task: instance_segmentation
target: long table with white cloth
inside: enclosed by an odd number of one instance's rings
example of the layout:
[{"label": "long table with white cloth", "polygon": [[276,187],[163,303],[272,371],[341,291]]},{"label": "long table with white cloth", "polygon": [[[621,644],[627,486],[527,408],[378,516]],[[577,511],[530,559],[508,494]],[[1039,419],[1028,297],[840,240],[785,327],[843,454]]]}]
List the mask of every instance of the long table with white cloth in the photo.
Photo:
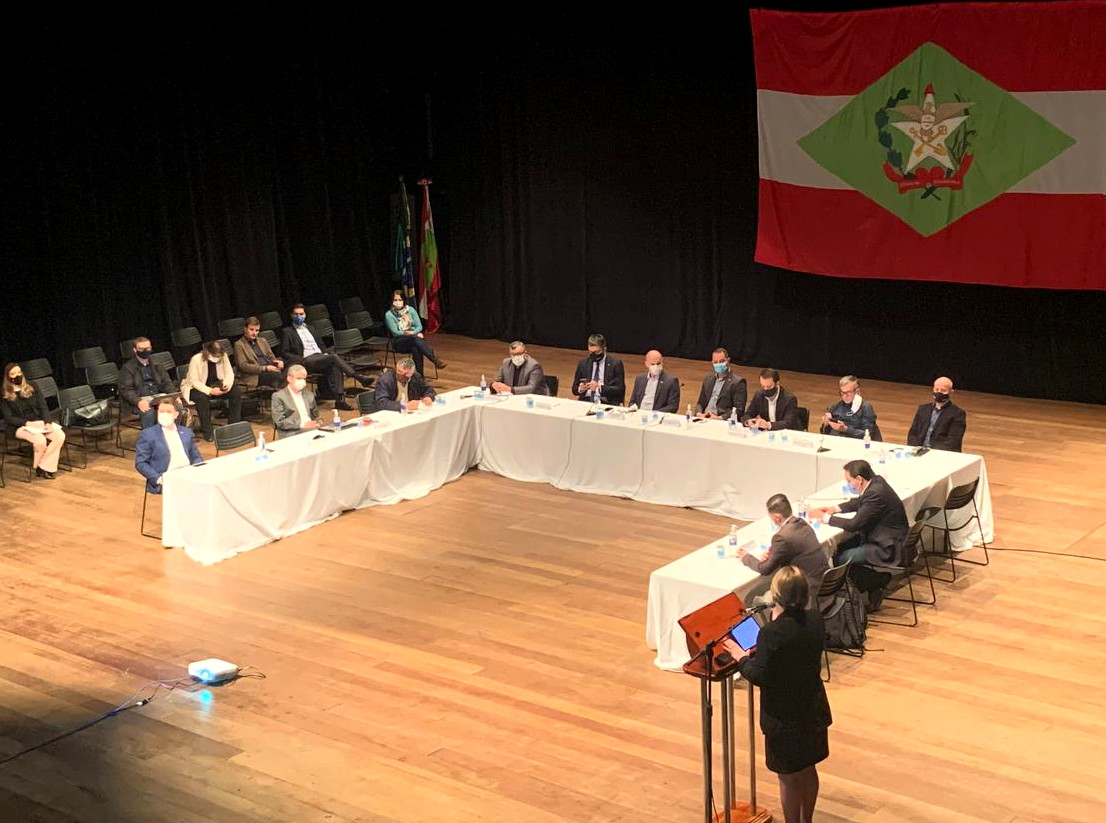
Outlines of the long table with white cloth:
[{"label": "long table with white cloth", "polygon": [[[183,547],[191,558],[209,564],[295,533],[349,510],[422,497],[476,466],[516,480],[547,483],[577,492],[621,496],[644,502],[690,507],[754,523],[745,529],[767,529],[763,506],[770,495],[782,491],[793,501],[806,497],[814,505],[841,500],[842,465],[852,459],[868,459],[903,499],[910,517],[923,505],[942,504],[950,487],[980,479],[975,497],[983,525],[956,532],[959,548],[993,537],[993,516],[985,464],[980,456],[932,450],[920,458],[899,447],[796,432],[754,432],[719,421],[689,422],[681,415],[611,413],[574,400],[530,396],[477,398],[472,387],[440,394],[439,403],[414,413],[377,412],[368,417],[373,423],[319,436],[307,433],[275,442],[263,459],[253,448],[164,476],[163,544]],[[751,588],[758,576],[733,559],[718,561],[712,544],[653,572],[650,582],[647,639],[658,651],[657,663],[667,668],[680,653],[672,632],[676,619],[727,592]],[[827,540],[836,530],[823,526]]]}]

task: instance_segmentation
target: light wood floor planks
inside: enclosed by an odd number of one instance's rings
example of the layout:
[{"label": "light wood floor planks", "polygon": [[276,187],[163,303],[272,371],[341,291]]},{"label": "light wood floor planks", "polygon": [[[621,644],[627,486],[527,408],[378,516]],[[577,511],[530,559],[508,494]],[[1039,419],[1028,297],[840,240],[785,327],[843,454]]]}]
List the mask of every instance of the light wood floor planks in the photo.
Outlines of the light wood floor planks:
[{"label": "light wood floor planks", "polygon": [[[203,692],[177,691],[0,767],[0,821],[259,821],[411,823],[422,821],[698,821],[701,785],[696,682],[655,669],[643,637],[648,572],[725,532],[729,521],[703,513],[565,492],[474,472],[421,500],[354,513],[207,569],[138,535],[142,487],[130,461],[98,455],[88,469],[28,487],[9,462],[8,488],[0,490],[0,618],[0,757],[75,726],[121,703],[147,680],[179,677],[190,659],[219,655],[267,674]],[[822,767],[821,821],[1100,822],[1106,762],[1106,562],[1007,551],[938,590],[939,606],[922,610],[918,628],[873,627],[866,658],[833,658],[831,756]],[[1001,548],[1036,548],[1106,559],[1106,408],[959,392],[956,400],[970,412],[966,448],[987,457]],[[435,342],[449,365],[438,384],[448,389],[492,375],[506,345],[442,335]],[[888,439],[900,439],[929,388],[863,381]],[[814,414],[837,396],[836,376],[784,374],[784,382]],[[578,352],[533,346],[533,352],[567,387]],[[673,359],[668,365],[692,401],[706,366]],[[759,766],[762,801],[779,810],[775,780]],[[760,365],[740,368],[754,387]],[[642,357],[625,356],[630,380]]]}]

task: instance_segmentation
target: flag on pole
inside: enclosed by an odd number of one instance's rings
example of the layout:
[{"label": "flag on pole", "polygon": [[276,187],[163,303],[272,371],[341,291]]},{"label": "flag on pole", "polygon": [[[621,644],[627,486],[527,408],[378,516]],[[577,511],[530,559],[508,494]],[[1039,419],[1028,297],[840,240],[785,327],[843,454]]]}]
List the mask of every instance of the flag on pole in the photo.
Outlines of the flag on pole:
[{"label": "flag on pole", "polygon": [[760,168],[757,261],[785,268],[844,277],[891,278],[1050,288],[1106,290],[1106,100],[1106,51],[1098,42],[1106,27],[1106,3],[1089,0],[1060,0],[1048,3],[950,3],[835,14],[751,11],[757,77]]},{"label": "flag on pole", "polygon": [[411,247],[411,237],[412,217],[404,180],[400,175],[401,203],[401,212],[397,227],[395,250],[395,270],[397,277],[401,284],[406,301],[410,303],[416,297],[414,270]]},{"label": "flag on pole", "polygon": [[420,245],[419,314],[425,322],[426,333],[433,333],[439,330],[442,320],[439,293],[441,289],[441,271],[436,242],[429,196],[430,179],[422,179],[417,184],[423,188],[423,206]]}]

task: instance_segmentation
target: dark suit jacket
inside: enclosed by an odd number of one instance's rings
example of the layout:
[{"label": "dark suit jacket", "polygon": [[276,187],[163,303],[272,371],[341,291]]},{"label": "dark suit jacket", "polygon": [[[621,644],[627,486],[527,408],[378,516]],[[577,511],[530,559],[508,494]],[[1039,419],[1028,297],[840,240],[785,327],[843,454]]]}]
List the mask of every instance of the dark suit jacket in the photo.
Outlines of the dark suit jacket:
[{"label": "dark suit jacket", "polygon": [[[962,452],[962,443],[966,428],[966,412],[950,401],[941,411],[929,445],[934,448]],[[929,426],[931,414],[935,407],[933,402],[920,405],[917,410],[908,434],[907,443],[912,446],[922,446]]]},{"label": "dark suit jacket", "polygon": [[[398,385],[395,371],[390,369],[383,372],[376,382],[374,397],[377,410],[403,411],[398,399]],[[435,398],[436,394],[433,388],[427,385],[421,374],[414,372],[409,380],[407,388],[408,396],[408,401],[420,400],[424,397]]]},{"label": "dark suit jacket", "polygon": [[518,385],[511,388],[514,394],[525,394],[548,395],[549,391],[545,383],[543,369],[540,363],[528,355],[521,367],[515,367],[510,358],[505,358],[491,382],[502,382],[512,387],[517,372],[521,372]]},{"label": "dark suit jacket", "polygon": [[721,417],[728,418],[732,410],[736,408],[738,418],[741,418],[745,410],[747,394],[747,387],[745,379],[731,370],[719,377],[713,371],[704,378],[695,411],[700,414],[705,412],[716,384],[717,379],[721,379],[726,382],[719,395],[717,406],[717,412]]},{"label": "dark suit jacket", "polygon": [[[802,430],[797,411],[798,407],[796,397],[781,386],[779,387],[780,395],[776,404],[776,422],[771,425],[772,430],[788,429],[797,430]],[[759,416],[764,420],[768,420],[768,401],[762,389],[757,389],[742,419],[743,422]]]},{"label": "dark suit jacket", "polygon": [[910,559],[903,557],[903,548],[909,529],[909,524],[903,502],[883,477],[877,475],[859,496],[839,505],[841,512],[856,512],[853,518],[844,518],[834,515],[828,519],[829,524],[853,534],[859,534],[863,543],[871,544],[868,555],[868,562],[889,565],[902,565]]},{"label": "dark suit jacket", "polygon": [[813,603],[821,586],[823,576],[829,568],[828,558],[813,528],[806,521],[794,516],[784,522],[772,538],[768,552],[763,560],[759,561],[751,555],[746,555],[743,559],[744,564],[762,575],[769,576],[784,565],[794,565],[799,568],[808,582]]},{"label": "dark suit jacket", "polygon": [[[654,401],[653,410],[660,412],[678,412],[680,403],[680,387],[678,379],[669,375],[666,371],[662,370],[659,376]],[[646,372],[636,377],[629,404],[641,406],[646,390],[649,376]]]},{"label": "dark suit jacket", "polygon": [[[132,356],[119,369],[117,392],[123,402],[124,410],[130,413],[135,413],[139,401],[142,395],[142,367],[137,358]],[[170,393],[177,390],[177,386],[164,368],[159,365],[151,363],[155,381],[159,393]]]},{"label": "dark suit jacket", "polygon": [[[157,479],[167,471],[170,461],[170,456],[162,426],[157,425],[143,429],[136,443],[135,467],[147,480],[146,491],[155,494],[160,494],[163,488],[157,484]],[[179,433],[186,454],[193,465],[204,461],[195,442],[193,433],[189,428],[177,425],[175,430]]]},{"label": "dark suit jacket", "polygon": [[788,610],[761,628],[754,654],[739,661],[738,670],[743,677],[761,688],[761,704],[760,719],[762,730],[767,734],[785,731],[791,732],[824,728],[832,724],[830,708],[820,676],[821,657],[824,641],[824,625],[820,612],[814,609],[806,611]]},{"label": "dark suit jacket", "polygon": [[53,422],[42,392],[36,391],[29,397],[25,398],[17,394],[13,400],[0,399],[0,407],[8,435],[14,436],[17,430],[29,421],[38,421]]},{"label": "dark suit jacket", "polygon": [[[282,329],[281,351],[285,366],[301,364],[304,358],[304,350],[303,341],[295,326],[287,326]],[[319,336],[315,334],[308,323],[308,328],[320,349],[324,353],[329,353],[330,350]]]},{"label": "dark suit jacket", "polygon": [[[601,390],[601,397],[604,402],[615,405],[622,405],[625,397],[625,381],[623,364],[616,358],[607,353],[605,363],[604,374]],[[572,392],[579,400],[584,398],[578,390],[581,381],[588,382],[592,379],[593,367],[593,362],[589,357],[585,357],[578,363],[572,385]]]},{"label": "dark suit jacket", "polygon": [[837,431],[827,425],[821,425],[820,430],[823,434],[862,439],[866,430],[873,441],[883,441],[882,434],[876,422],[877,416],[871,403],[864,399],[856,413],[852,412],[851,404],[840,401],[833,405],[829,410],[834,420],[845,423],[846,427],[843,431]]}]

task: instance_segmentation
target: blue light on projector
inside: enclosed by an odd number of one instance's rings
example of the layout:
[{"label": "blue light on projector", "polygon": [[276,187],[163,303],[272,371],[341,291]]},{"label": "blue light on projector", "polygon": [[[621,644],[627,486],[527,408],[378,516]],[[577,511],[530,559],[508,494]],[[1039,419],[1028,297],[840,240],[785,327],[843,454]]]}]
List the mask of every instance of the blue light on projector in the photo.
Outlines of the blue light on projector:
[{"label": "blue light on projector", "polygon": [[212,679],[212,675],[211,671],[207,669],[202,669],[198,674],[198,679],[205,683],[209,683]]}]

